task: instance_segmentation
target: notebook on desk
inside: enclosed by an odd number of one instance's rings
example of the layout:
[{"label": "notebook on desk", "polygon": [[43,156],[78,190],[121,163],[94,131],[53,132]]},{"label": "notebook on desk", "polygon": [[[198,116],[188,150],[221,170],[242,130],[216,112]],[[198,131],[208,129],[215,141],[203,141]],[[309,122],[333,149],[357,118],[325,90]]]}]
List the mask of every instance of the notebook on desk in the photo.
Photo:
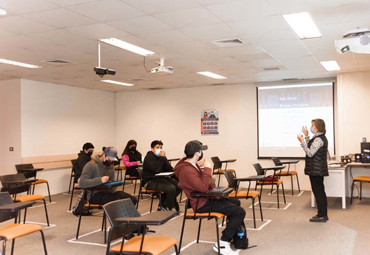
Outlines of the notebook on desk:
[{"label": "notebook on desk", "polygon": [[226,187],[216,187],[214,188],[208,192],[212,193],[221,193],[225,191],[225,190],[229,188]]}]

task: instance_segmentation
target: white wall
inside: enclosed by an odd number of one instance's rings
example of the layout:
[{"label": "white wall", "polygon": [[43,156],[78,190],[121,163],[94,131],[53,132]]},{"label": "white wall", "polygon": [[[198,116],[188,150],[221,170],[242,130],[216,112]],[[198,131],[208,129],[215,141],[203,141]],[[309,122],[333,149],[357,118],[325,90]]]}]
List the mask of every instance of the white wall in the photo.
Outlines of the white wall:
[{"label": "white wall", "polygon": [[[116,143],[118,148],[121,152],[129,139],[135,139],[138,143],[138,149],[145,155],[150,148],[151,140],[160,139],[164,142],[164,150],[168,153],[168,158],[184,156],[184,145],[190,140],[198,139],[210,148],[204,154],[209,159],[213,156],[218,156],[222,159],[237,158],[236,162],[227,167],[237,169],[237,176],[247,176],[256,174],[252,164],[258,162],[263,166],[270,166],[274,163],[270,160],[257,160],[257,121],[256,98],[256,89],[254,85],[237,85],[233,86],[223,86],[177,89],[169,90],[132,92],[122,93],[116,93],[117,128]],[[202,109],[213,109],[218,109],[220,118],[219,127],[220,134],[215,136],[201,136],[200,131],[200,117]],[[309,189],[308,178],[303,177],[303,164],[299,164],[297,168],[299,172],[301,188]],[[290,187],[290,181],[287,177],[287,184],[286,188]],[[271,132],[275,132],[272,127]]]},{"label": "white wall", "polygon": [[[101,146],[115,146],[115,98],[114,93],[88,89],[65,86],[26,80],[21,80],[21,117],[22,157],[40,156],[70,154],[76,153],[76,158],[84,143],[88,141],[93,143],[97,151],[101,150]],[[60,193],[66,191],[68,187],[70,173],[71,169],[58,169],[46,170],[39,172],[37,177],[47,179],[50,185],[51,193]],[[38,185],[39,190],[38,193],[46,194],[43,185]]]},{"label": "white wall", "polygon": [[[20,92],[21,88],[20,84],[20,80],[10,80],[8,81],[1,81],[0,84],[0,131],[0,171],[1,175],[17,173],[16,172],[14,165],[21,163],[21,101]],[[9,151],[9,147],[14,147],[14,151]]]}]

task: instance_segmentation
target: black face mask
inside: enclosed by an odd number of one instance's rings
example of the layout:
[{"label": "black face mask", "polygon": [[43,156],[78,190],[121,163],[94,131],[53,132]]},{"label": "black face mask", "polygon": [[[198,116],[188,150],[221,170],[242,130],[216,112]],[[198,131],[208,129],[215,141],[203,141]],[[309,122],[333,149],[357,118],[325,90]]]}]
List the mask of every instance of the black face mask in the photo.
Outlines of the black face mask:
[{"label": "black face mask", "polygon": [[203,156],[203,152],[201,152],[201,156],[199,157],[198,161],[202,160]]},{"label": "black face mask", "polygon": [[103,163],[104,165],[109,167],[110,165],[111,167],[112,162],[109,160],[105,160],[107,161],[103,161]]},{"label": "black face mask", "polygon": [[93,153],[94,152],[90,151],[86,154],[89,155],[91,157]]},{"label": "black face mask", "polygon": [[133,152],[137,151],[136,150],[136,146],[133,146],[129,149]]}]

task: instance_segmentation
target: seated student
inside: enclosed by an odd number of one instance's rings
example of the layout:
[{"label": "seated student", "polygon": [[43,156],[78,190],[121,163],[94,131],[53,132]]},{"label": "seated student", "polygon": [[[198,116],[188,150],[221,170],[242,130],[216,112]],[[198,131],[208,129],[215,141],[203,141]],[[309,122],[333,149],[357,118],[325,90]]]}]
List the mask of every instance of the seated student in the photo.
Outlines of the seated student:
[{"label": "seated student", "polygon": [[77,181],[80,177],[82,173],[83,168],[87,162],[88,163],[91,159],[91,157],[94,151],[94,147],[92,143],[88,142],[84,144],[82,149],[78,155],[78,157],[76,161],[75,170],[75,181],[77,184]]},{"label": "seated student", "polygon": [[165,151],[162,150],[163,143],[157,139],[151,143],[151,150],[147,154],[144,160],[143,167],[143,181],[146,188],[150,190],[159,190],[165,193],[161,196],[162,198],[161,202],[162,206],[161,209],[159,206],[158,210],[172,210],[173,207],[179,212],[179,206],[176,198],[182,191],[179,187],[176,179],[170,177],[166,178],[157,179],[155,176],[156,174],[164,172],[174,172],[172,167],[167,160]]},{"label": "seated student", "polygon": [[[234,198],[224,199],[223,198],[211,200],[206,198],[199,198],[198,205],[196,204],[198,199],[191,196],[191,192],[206,192],[213,189],[215,186],[212,180],[212,174],[211,163],[205,160],[204,161],[200,161],[203,157],[203,150],[207,150],[209,147],[196,140],[186,143],[185,150],[186,157],[180,160],[174,169],[174,171],[179,180],[179,185],[184,191],[190,202],[190,204],[193,210],[199,213],[214,212],[218,212],[226,215],[228,220],[227,225],[222,234],[220,242],[220,248],[221,254],[228,254],[233,255],[238,253],[232,250],[229,243],[243,221],[245,216],[245,210],[240,205],[240,201]],[[217,253],[218,251],[217,242],[213,248]],[[199,167],[204,165],[204,168]]]},{"label": "seated student", "polygon": [[129,140],[122,154],[122,161],[124,165],[126,168],[126,175],[139,177],[137,176],[139,176],[136,170],[137,165],[141,164],[142,162],[142,155],[137,149],[137,142],[134,140]]},{"label": "seated student", "polygon": [[[114,177],[114,173],[115,173],[112,161],[117,161],[117,150],[113,147],[103,147],[103,155],[97,155],[89,162],[84,166],[82,174],[79,180],[79,183],[82,189],[98,186],[109,181],[115,181]],[[91,204],[99,204],[103,205],[109,202],[121,199],[130,198],[135,205],[137,203],[137,199],[129,194],[122,191],[116,191],[116,188],[109,189],[99,190],[92,192],[88,190],[87,198]]]}]

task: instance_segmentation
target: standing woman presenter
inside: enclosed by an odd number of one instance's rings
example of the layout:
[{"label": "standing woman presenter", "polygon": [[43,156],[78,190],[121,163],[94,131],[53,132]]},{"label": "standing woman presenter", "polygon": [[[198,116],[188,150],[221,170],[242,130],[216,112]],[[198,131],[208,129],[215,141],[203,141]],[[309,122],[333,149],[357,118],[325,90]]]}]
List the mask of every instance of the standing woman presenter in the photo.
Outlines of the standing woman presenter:
[{"label": "standing woman presenter", "polygon": [[311,126],[310,131],[315,135],[310,139],[307,127],[303,127],[302,131],[306,138],[303,138],[300,134],[297,137],[301,144],[300,144],[306,154],[305,161],[305,174],[309,176],[311,184],[312,191],[314,194],[316,200],[318,212],[317,215],[311,218],[309,222],[325,222],[329,220],[327,215],[327,199],[325,191],[324,182],[324,176],[328,176],[327,151],[328,153],[328,141],[325,135],[326,131],[325,124],[324,120],[320,119],[314,119]]}]

